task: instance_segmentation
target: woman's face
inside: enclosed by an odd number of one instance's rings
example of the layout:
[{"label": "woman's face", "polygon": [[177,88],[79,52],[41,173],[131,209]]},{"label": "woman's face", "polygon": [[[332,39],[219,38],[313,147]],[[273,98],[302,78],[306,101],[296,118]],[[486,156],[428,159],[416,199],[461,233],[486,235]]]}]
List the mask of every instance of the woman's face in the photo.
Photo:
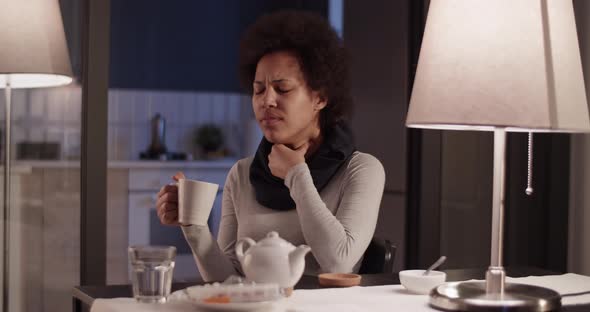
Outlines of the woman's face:
[{"label": "woman's face", "polygon": [[296,57],[292,52],[281,51],[271,53],[264,56],[258,61],[253,87],[252,103],[255,116],[266,139],[271,143],[293,145],[301,144],[307,141],[315,134],[319,134],[319,113],[326,105],[326,101],[319,96],[319,92],[313,91],[308,87]]}]

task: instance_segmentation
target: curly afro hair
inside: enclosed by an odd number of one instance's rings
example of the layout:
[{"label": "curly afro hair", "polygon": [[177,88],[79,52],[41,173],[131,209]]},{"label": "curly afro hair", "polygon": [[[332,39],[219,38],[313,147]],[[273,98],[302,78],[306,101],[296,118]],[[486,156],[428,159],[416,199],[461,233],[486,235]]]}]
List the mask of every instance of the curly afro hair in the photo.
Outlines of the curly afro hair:
[{"label": "curly afro hair", "polygon": [[346,53],[341,39],[323,17],[314,13],[301,11],[285,10],[265,15],[260,18],[246,30],[240,44],[239,63],[239,68],[241,84],[251,94],[253,90],[253,82],[258,62],[264,55],[278,51],[288,51],[293,53],[297,56],[305,81],[312,90],[320,92],[320,95],[327,99],[327,105],[321,112],[320,118],[321,128],[325,130],[339,122],[347,120],[352,108],[352,99],[349,88],[348,66]]}]

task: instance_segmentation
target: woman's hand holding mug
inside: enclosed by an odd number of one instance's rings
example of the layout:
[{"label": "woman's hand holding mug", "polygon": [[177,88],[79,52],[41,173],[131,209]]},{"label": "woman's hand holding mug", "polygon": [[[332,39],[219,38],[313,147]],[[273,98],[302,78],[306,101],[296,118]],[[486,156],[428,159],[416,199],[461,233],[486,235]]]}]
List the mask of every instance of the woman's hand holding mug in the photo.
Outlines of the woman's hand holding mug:
[{"label": "woman's hand holding mug", "polygon": [[[157,203],[156,201],[157,214],[162,224],[169,225],[179,225],[178,218],[178,187],[176,183],[163,186],[157,195]],[[181,179],[185,179],[183,172],[178,172],[172,177],[175,182],[177,182]]]},{"label": "woman's hand holding mug", "polygon": [[218,192],[219,185],[212,183],[201,181],[186,179],[182,172],[178,172],[173,178],[177,183],[163,186],[158,194],[157,207],[157,212],[161,223],[168,225],[196,225],[203,226],[208,225],[208,219]]}]

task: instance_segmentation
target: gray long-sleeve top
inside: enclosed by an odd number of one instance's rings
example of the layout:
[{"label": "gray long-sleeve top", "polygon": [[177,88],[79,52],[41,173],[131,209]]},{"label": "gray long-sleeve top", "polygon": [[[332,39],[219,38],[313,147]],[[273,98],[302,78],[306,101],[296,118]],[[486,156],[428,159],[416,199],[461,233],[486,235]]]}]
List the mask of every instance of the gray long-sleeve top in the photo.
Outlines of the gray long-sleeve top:
[{"label": "gray long-sleeve top", "polygon": [[306,274],[315,274],[323,272],[357,272],[363,253],[372,239],[376,224],[385,181],[385,173],[382,165],[376,158],[366,153],[354,152],[349,161],[342,166],[323,190],[319,194],[315,187],[307,163],[302,163],[292,168],[287,174],[285,182],[296,205],[296,209],[283,211],[274,210],[263,206],[256,201],[254,189],[249,180],[249,172],[252,158],[246,158],[238,161],[231,169],[226,180],[223,197],[220,230],[217,243],[207,226],[182,226],[185,237],[190,245],[201,275],[205,281],[222,281],[230,275],[242,272],[234,250],[237,242],[240,238],[249,237],[257,241],[263,238],[269,231],[277,231],[279,236],[295,245],[306,244],[310,246],[312,251],[306,259]]}]

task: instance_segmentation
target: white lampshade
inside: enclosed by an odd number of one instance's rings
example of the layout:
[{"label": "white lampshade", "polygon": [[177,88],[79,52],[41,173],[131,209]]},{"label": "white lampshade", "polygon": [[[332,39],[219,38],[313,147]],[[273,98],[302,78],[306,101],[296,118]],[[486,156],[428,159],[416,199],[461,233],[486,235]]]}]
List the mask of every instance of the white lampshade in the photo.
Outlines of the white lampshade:
[{"label": "white lampshade", "polygon": [[0,88],[4,88],[8,77],[10,77],[11,88],[30,88],[56,86],[68,84],[72,81],[72,73],[59,6],[57,0],[0,0]]},{"label": "white lampshade", "polygon": [[502,127],[509,131],[533,131],[590,132],[590,124],[573,9],[571,0],[432,0],[430,6],[406,123],[408,127],[469,130],[492,130],[497,127]]}]

